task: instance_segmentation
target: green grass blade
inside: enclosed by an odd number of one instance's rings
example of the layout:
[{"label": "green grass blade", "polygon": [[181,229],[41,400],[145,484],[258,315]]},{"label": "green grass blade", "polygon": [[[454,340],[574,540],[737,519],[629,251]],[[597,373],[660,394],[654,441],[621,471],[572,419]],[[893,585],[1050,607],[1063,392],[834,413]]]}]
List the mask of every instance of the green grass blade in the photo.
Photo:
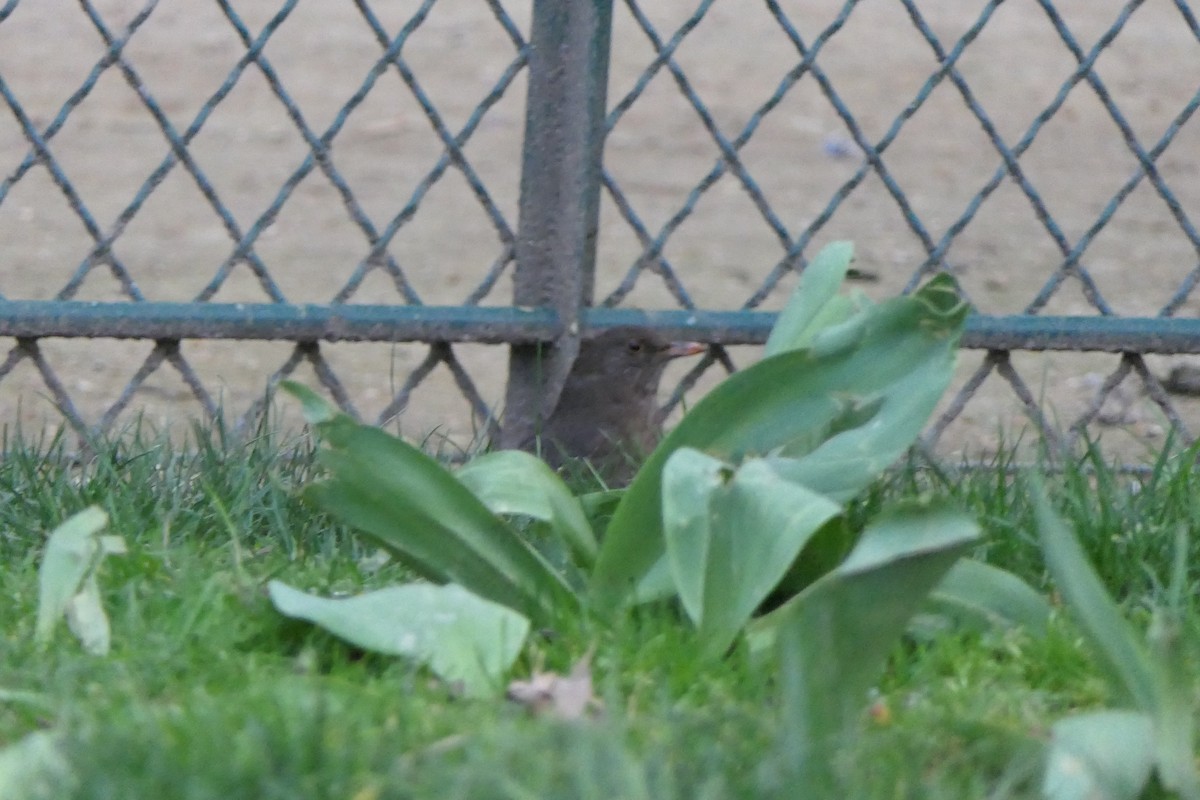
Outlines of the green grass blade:
[{"label": "green grass blade", "polygon": [[1034,484],[1032,492],[1036,524],[1047,566],[1067,606],[1080,625],[1113,689],[1131,699],[1138,710],[1153,716],[1159,707],[1160,699],[1154,669],[1146,651],[1095,573],[1078,542],[1067,526],[1053,510],[1040,484]]},{"label": "green grass blade", "polygon": [[1194,663],[1183,635],[1184,597],[1187,581],[1188,536],[1186,527],[1180,526],[1176,532],[1171,576],[1166,606],[1155,609],[1148,639],[1152,656],[1159,671],[1162,690],[1161,704],[1155,721],[1157,741],[1157,765],[1160,778],[1164,786],[1186,800],[1197,800],[1200,796],[1200,775],[1197,771],[1194,754],[1195,738]]}]

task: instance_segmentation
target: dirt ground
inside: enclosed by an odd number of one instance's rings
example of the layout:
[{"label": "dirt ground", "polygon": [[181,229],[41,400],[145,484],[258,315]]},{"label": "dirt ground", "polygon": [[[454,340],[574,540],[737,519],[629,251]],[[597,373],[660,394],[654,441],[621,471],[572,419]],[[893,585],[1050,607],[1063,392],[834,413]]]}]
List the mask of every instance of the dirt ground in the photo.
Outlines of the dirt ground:
[{"label": "dirt ground", "polygon": [[[745,168],[791,238],[806,230],[864,161],[847,128],[809,74],[767,114],[740,153]],[[652,236],[657,234],[719,158],[718,147],[665,69],[651,81],[608,138],[605,165]],[[50,152],[102,231],[107,232],[169,149],[147,108],[116,69],[109,69],[49,143]],[[255,222],[306,156],[306,145],[261,72],[252,66],[207,120],[188,150],[243,231]],[[1002,163],[979,123],[948,80],[937,87],[882,155],[889,174],[934,242],[940,242]],[[676,61],[726,139],[734,140],[800,57],[762,2],[717,0],[677,52]],[[863,0],[821,50],[817,64],[870,143],[880,141],[938,64],[899,1]],[[704,194],[663,250],[688,299],[702,309],[740,309],[766,282],[786,251],[739,181],[728,173]],[[1080,84],[1019,161],[1069,244],[1077,243],[1138,165],[1094,89]],[[383,75],[334,140],[331,160],[380,230],[409,203],[444,150],[412,93],[393,70]],[[960,60],[958,69],[1004,141],[1013,147],[1072,72],[1076,62],[1035,0],[1007,0]],[[146,300],[192,301],[211,282],[234,243],[193,179],[177,165],[112,246]],[[1146,0],[1096,64],[1097,73],[1143,147],[1149,150],[1200,86],[1200,44],[1169,0]],[[185,131],[245,51],[234,28],[210,0],[160,2],[125,48],[125,57],[177,131]],[[951,244],[944,260],[984,314],[1018,313],[1027,308],[1063,260],[1060,251],[1013,180],[1007,177]],[[501,237],[460,173],[451,168],[425,195],[389,248],[423,303],[455,304],[471,296],[504,250]],[[265,48],[265,56],[314,131],[324,132],[383,51],[353,3],[307,3],[298,3]],[[1197,253],[1155,190],[1142,180],[1081,258],[1114,314],[1157,315],[1197,264]],[[341,291],[369,248],[329,181],[318,170],[305,178],[254,247],[284,297],[291,302],[327,303]],[[402,54],[449,130],[458,132],[515,56],[514,46],[483,0],[439,0],[413,34]],[[104,54],[102,39],[75,2],[24,0],[0,24],[0,77],[41,132]],[[0,293],[10,299],[50,299],[62,293],[94,242],[42,166],[0,189]],[[836,238],[856,241],[859,267],[879,279],[861,288],[877,298],[903,290],[927,254],[883,180],[871,173],[816,232],[805,254]],[[146,342],[46,340],[45,355],[89,424],[114,402],[151,349]],[[521,74],[480,122],[464,151],[509,229],[515,229],[525,85]],[[292,351],[287,343],[185,342],[182,352],[231,414],[245,410]],[[1067,426],[1080,413],[1119,357],[1102,354],[1018,354],[1013,362],[1052,418]],[[375,418],[427,350],[415,344],[335,344],[323,349],[365,418]],[[945,433],[943,451],[983,455],[1025,425],[1011,388],[993,376]],[[447,370],[439,369],[416,390],[399,426],[415,438],[434,431],[462,444],[476,427]],[[1164,420],[1130,380],[1095,432],[1133,458],[1163,439]],[[604,196],[596,297],[604,298],[618,286],[642,253],[636,236],[609,195]],[[1191,120],[1157,162],[1158,169],[1190,218],[1200,213],[1200,123]],[[609,93],[610,108],[627,95],[655,52],[624,3],[617,5]],[[0,382],[0,420],[35,428],[55,414],[38,371],[26,360]],[[146,381],[121,419],[138,414],[168,426],[200,411],[185,383],[166,365]],[[1116,19],[1124,3],[1113,0],[1059,0],[1061,18],[1086,52]],[[946,50],[979,18],[985,2],[918,0],[915,4]],[[486,401],[501,400],[506,360],[495,347],[455,347]],[[778,3],[806,43],[812,43],[843,9],[835,0]],[[0,112],[0,174],[12,178],[30,149],[14,113]],[[664,41],[696,10],[696,2],[653,0],[642,9]],[[647,271],[621,304],[652,309],[679,305],[665,281]],[[236,267],[211,300],[263,302],[270,298],[245,265]],[[128,300],[109,270],[99,267],[82,280],[74,299]],[[391,278],[375,270],[348,299],[361,304],[402,301]],[[1075,280],[1068,280],[1041,313],[1096,314]],[[391,36],[418,11],[413,0],[378,0],[370,7]],[[143,2],[100,0],[93,7],[116,33],[143,8]],[[279,0],[232,3],[253,35],[280,9]],[[506,273],[482,302],[508,305],[511,285]],[[504,3],[519,30],[528,31],[528,2]],[[776,309],[795,283],[788,274],[761,306]],[[1181,399],[1181,414],[1200,433],[1200,406]],[[960,385],[983,357],[964,351]],[[1177,313],[1194,316],[1200,301],[1190,297]],[[742,365],[757,357],[752,347],[733,354]],[[1160,373],[1180,360],[1158,358],[1151,365]]]}]

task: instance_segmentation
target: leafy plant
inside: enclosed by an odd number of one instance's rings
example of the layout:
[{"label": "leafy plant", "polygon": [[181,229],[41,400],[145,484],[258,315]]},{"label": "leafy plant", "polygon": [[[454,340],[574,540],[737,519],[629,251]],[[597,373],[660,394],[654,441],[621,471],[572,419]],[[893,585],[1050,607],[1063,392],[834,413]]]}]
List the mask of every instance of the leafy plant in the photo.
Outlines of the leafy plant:
[{"label": "leafy plant", "polygon": [[[585,609],[605,618],[647,599],[678,597],[709,656],[724,654],[769,594],[785,581],[790,594],[811,588],[818,599],[856,574],[856,558],[897,577],[877,579],[876,590],[905,593],[906,570],[898,566],[925,553],[929,542],[902,534],[922,519],[946,537],[944,571],[959,554],[959,544],[977,535],[970,520],[942,509],[910,509],[882,519],[862,541],[842,521],[843,506],[912,445],[952,376],[957,345],[967,310],[949,276],[939,276],[913,294],[876,304],[837,295],[853,254],[847,243],[828,246],[811,264],[768,341],[765,359],[728,378],[700,401],[658,447],[618,501],[598,543],[582,502],[540,461],[524,453],[498,452],[476,458],[454,474],[406,443],[334,411],[312,392],[291,382],[283,387],[299,398],[326,446],[318,454],[331,476],[307,490],[318,504],[366,533],[435,584],[452,584],[516,611],[540,625],[553,625],[556,615]],[[785,626],[773,623],[759,628],[761,642]],[[791,619],[782,609],[770,619]]]},{"label": "leafy plant", "polygon": [[1194,676],[1181,626],[1186,579],[1187,531],[1181,527],[1175,540],[1175,556],[1165,604],[1154,608],[1146,644],[1142,643],[1105,589],[1067,525],[1054,513],[1040,484],[1033,489],[1037,529],[1047,564],[1066,605],[1079,624],[1111,688],[1113,698],[1125,708],[1087,712],[1067,717],[1053,724],[1042,793],[1052,800],[1083,797],[1117,800],[1141,797],[1153,773],[1164,788],[1187,800],[1200,799],[1200,779],[1194,759]]}]

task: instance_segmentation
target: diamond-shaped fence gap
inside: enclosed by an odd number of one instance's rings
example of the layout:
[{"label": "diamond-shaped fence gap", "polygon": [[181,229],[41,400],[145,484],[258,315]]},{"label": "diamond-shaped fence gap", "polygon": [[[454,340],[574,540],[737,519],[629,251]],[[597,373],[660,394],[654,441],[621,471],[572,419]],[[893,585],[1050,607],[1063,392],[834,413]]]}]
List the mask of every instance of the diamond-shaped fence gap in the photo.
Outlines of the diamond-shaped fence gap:
[{"label": "diamond-shaped fence gap", "polygon": [[[980,207],[970,222],[953,241],[945,256],[945,264],[954,273],[971,301],[982,314],[1016,314],[1025,309],[1042,287],[1055,278],[1064,259],[1063,254],[1036,214],[1026,195],[1009,178],[1005,178]],[[1087,302],[1079,291],[1077,278],[1070,278],[1073,288],[1072,301]],[[1095,306],[1079,305],[1081,313],[1095,313]],[[1059,205],[1053,205],[1050,212],[1056,213]]]},{"label": "diamond-shaped fence gap", "polygon": [[[265,303],[274,301],[265,291],[258,277],[245,262],[239,261],[231,266],[226,272],[218,288],[206,297],[203,302],[224,303]],[[204,268],[211,270],[211,263],[207,263]],[[211,272],[201,277],[212,278]],[[287,264],[282,267],[287,270]],[[194,295],[191,300],[195,301]]]},{"label": "diamond-shaped fence gap", "polygon": [[[735,308],[742,299],[750,295],[768,271],[786,253],[786,248],[764,220],[755,205],[732,176],[727,175],[697,202],[691,214],[680,223],[675,234],[667,241],[663,253],[697,305],[706,308]],[[786,208],[778,207],[776,212],[786,216]]]},{"label": "diamond-shaped fence gap", "polygon": [[[192,178],[178,167],[168,173],[151,198],[131,220],[112,244],[112,249],[118,256],[148,300],[184,302],[193,299],[212,277],[212,265],[220,263],[228,254],[231,244],[229,235]],[[109,273],[104,266],[95,266],[80,288],[77,299],[102,299],[94,295],[101,273]],[[260,288],[256,300],[266,300]],[[135,189],[128,187],[130,197]]]},{"label": "diamond-shaped fence gap", "polygon": [[[402,293],[397,287],[394,277],[383,264],[376,264],[365,269],[360,280],[356,283],[354,291],[344,300],[348,304],[377,305],[406,305],[407,302]],[[411,266],[408,262],[394,257],[391,259],[406,276]],[[339,291],[350,268],[340,272],[336,276]],[[353,252],[356,259],[361,255],[362,247]],[[428,299],[422,296],[422,300]]]},{"label": "diamond-shaped fence gap", "polygon": [[[255,242],[255,251],[270,268],[272,277],[283,294],[293,303],[327,303],[333,298],[369,247],[367,237],[349,216],[337,191],[322,174],[314,172],[303,179],[273,222]],[[399,302],[399,296],[393,286],[386,296],[390,299],[377,302]],[[227,236],[222,256],[205,263],[219,263],[229,252]]]},{"label": "diamond-shaped fence gap", "polygon": [[[159,369],[171,370],[162,357],[154,355],[155,343],[146,341],[105,339],[65,339],[45,338],[37,342],[47,368],[60,380],[62,389],[90,430],[94,430],[127,390],[132,394],[144,387],[147,379],[143,367],[149,359],[157,363],[151,375]],[[202,408],[198,404],[187,412],[193,415],[202,413]],[[144,398],[139,396],[133,405],[140,406],[141,400],[152,398],[153,394]],[[0,393],[7,390],[0,381]]]},{"label": "diamond-shaped fence gap", "polygon": [[[87,429],[88,423],[80,414],[68,394],[68,404],[64,405],[48,385],[31,352],[11,338],[0,338],[0,421],[0,427],[11,437],[18,429],[28,437],[33,438],[45,431],[63,427],[83,434]],[[67,390],[62,382],[63,376],[56,375],[59,390]],[[34,343],[35,352],[41,352],[40,343]]]},{"label": "diamond-shaped fence gap", "polygon": [[[1086,51],[1093,47],[1107,32],[1117,18],[1131,8],[1134,12],[1131,18],[1135,19],[1147,13],[1153,5],[1172,6],[1172,0],[1152,0],[1148,3],[1143,0],[1097,0],[1097,2],[1069,2],[1052,5],[1080,48]],[[1170,13],[1168,8],[1168,13],[1149,14],[1159,22],[1174,25],[1179,25],[1178,12]],[[1042,0],[1026,0],[1030,6],[1038,6],[1030,9],[1044,18],[1048,17]]]},{"label": "diamond-shaped fence gap", "polygon": [[354,399],[355,405],[364,421],[374,422],[399,390],[413,370],[417,369],[429,349],[428,345],[417,342],[341,342],[343,343],[321,343],[321,352],[330,369],[336,374],[349,395]]},{"label": "diamond-shaped fence gap", "polygon": [[791,87],[776,106],[764,116],[752,135],[739,151],[740,159],[780,216],[791,225],[803,215],[814,217],[825,207],[831,196],[855,173],[864,157],[814,80],[802,79]]},{"label": "diamond-shaped fence gap", "polygon": [[[1095,315],[1099,313],[1090,300],[1083,280],[1074,271],[1056,273],[1054,293],[1036,312],[1043,315],[1060,316],[1084,316]],[[1083,265],[1089,268],[1089,278],[1091,263],[1087,262]],[[1106,295],[1105,300],[1110,301]]]},{"label": "diamond-shaped fence gap", "polygon": [[[160,3],[132,36],[122,51],[122,55],[136,73],[141,83],[178,131],[184,131],[199,111],[204,100],[216,91],[245,50],[219,8],[209,0],[173,0],[169,3]],[[123,27],[104,14],[105,25],[117,37]]]},{"label": "diamond-shaped fence gap", "polygon": [[[1147,149],[1157,140],[1176,113],[1195,96],[1200,68],[1200,47],[1191,31],[1180,21],[1178,11],[1170,1],[1164,2],[1149,2],[1134,15],[1119,35],[1096,61],[1095,72],[1139,139]],[[1163,58],[1163,52],[1171,52],[1171,58]]]},{"label": "diamond-shaped fence gap", "polygon": [[390,217],[407,198],[444,151],[444,147],[430,127],[421,107],[404,85],[392,75],[383,75],[349,119],[344,130],[334,139],[331,148],[332,162],[349,186],[360,206],[372,221],[377,231],[382,231]]},{"label": "diamond-shaped fence gap", "polygon": [[[479,102],[490,90],[496,80],[518,55],[517,47],[485,3],[474,0],[440,0],[433,6],[423,24],[412,33],[400,56],[412,72],[417,83],[448,129],[457,132],[465,124]],[[527,18],[521,16],[520,20],[523,25]]]},{"label": "diamond-shaped fence gap", "polygon": [[[1052,357],[1056,363],[1055,370],[1064,377],[1056,394],[1051,393],[1046,409],[1067,442],[1078,444],[1082,436],[1101,443],[1106,454],[1128,464],[1151,458],[1160,450],[1172,428],[1184,443],[1191,437],[1189,422],[1178,411],[1176,399],[1162,394],[1157,378],[1146,372],[1140,357],[1103,354],[1054,353]],[[1160,405],[1151,395],[1146,377],[1154,386],[1165,405]]]},{"label": "diamond-shaped fence gap", "polygon": [[[1091,224],[1103,206],[1139,167],[1137,159],[1125,143],[1118,128],[1089,87],[1076,86],[1057,114],[1047,121],[1020,160],[1025,175],[1038,190],[1057,222],[1072,242]],[[1077,144],[1085,137],[1088,143],[1086,148]]]},{"label": "diamond-shaped fence gap", "polygon": [[182,352],[180,342],[169,340],[154,343],[154,349],[126,384],[120,396],[109,405],[95,427],[102,431],[120,431],[134,422],[143,426],[149,424],[153,430],[166,431],[183,428],[190,420],[212,421],[218,413],[217,405]]},{"label": "diamond-shaped fence gap", "polygon": [[66,283],[73,269],[89,252],[93,241],[45,169],[39,167],[32,170],[10,190],[0,207],[0,240],[3,244],[4,269],[0,271],[0,294],[9,299],[48,300]]},{"label": "diamond-shaped fence gap", "polygon": [[187,149],[213,186],[221,201],[244,231],[267,209],[284,183],[310,151],[283,107],[273,95],[265,78],[257,70],[248,69],[213,112]]},{"label": "diamond-shaped fence gap", "polygon": [[[847,107],[870,143],[877,142],[939,64],[926,42],[913,27],[900,3],[861,3],[856,6],[843,27],[825,43],[816,61],[816,66],[825,74],[842,103]],[[887,71],[888,81],[879,80],[880,71]]]},{"label": "diamond-shaped fence gap", "polygon": [[[979,35],[963,52],[957,63],[958,70],[1008,146],[1013,147],[1038,113],[1050,104],[1063,82],[1078,66],[1034,0],[1009,0],[999,6]],[[1105,13],[1105,20],[1111,21],[1111,14]]]},{"label": "diamond-shaped fence gap", "polygon": [[[395,392],[381,411],[383,419],[374,418],[412,442],[422,444],[432,451],[454,457],[474,452],[488,435],[489,415],[497,413],[503,396],[507,359],[499,356],[503,350],[491,345],[472,345],[456,344],[448,349],[461,371],[457,377],[444,359],[448,348],[442,345],[418,345],[420,360],[405,373],[398,368],[389,375],[387,362],[380,364],[381,369],[371,374],[379,387]],[[467,397],[460,382],[464,373],[470,381]]]},{"label": "diamond-shaped fence gap", "polygon": [[136,189],[157,164],[165,147],[160,129],[133,89],[129,87],[116,70],[109,70],[101,75],[89,95],[70,115],[60,130],[47,144],[50,152],[98,226],[104,228],[111,224]]},{"label": "diamond-shaped fence gap", "polygon": [[[185,341],[179,344],[179,351],[197,380],[227,422],[238,423],[252,407],[261,406],[268,385],[280,378],[275,374],[296,350],[296,344],[283,341],[252,341],[207,340],[203,341]],[[178,370],[169,364],[163,367],[164,374],[169,373],[172,379],[180,376]]]},{"label": "diamond-shaped fence gap", "polygon": [[[18,3],[16,9],[0,26],[0,74],[10,86],[30,115],[40,127],[47,124],[75,89],[83,83],[89,72],[105,52],[104,46],[85,16],[79,12],[78,3],[71,0],[39,0],[35,2]],[[47,58],[47,42],[69,42],[70,46],[55,47],[53,58]]]},{"label": "diamond-shaped fence gap", "polygon": [[[263,57],[278,78],[285,92],[301,110],[308,125],[319,134],[327,128],[345,103],[358,88],[381,54],[369,29],[362,24],[361,16],[351,3],[310,4],[300,1],[263,48]],[[249,33],[256,37],[262,25],[247,24]],[[272,98],[272,105],[282,109],[281,101]],[[251,71],[259,71],[253,65]]]},{"label": "diamond-shaped fence gap", "polygon": [[[803,255],[810,258],[826,243],[839,239],[855,241],[856,266],[869,276],[870,280],[860,286],[867,295],[879,299],[897,294],[927,256],[926,249],[905,218],[902,210],[877,174],[871,171],[849,193],[829,218],[823,210],[803,209],[796,219],[784,218],[793,231],[807,233],[810,243]],[[780,294],[779,280],[788,275],[773,264],[773,269],[747,302],[756,307],[764,305],[764,298]],[[841,172],[841,164],[826,167]]]},{"label": "diamond-shaped fence gap", "polygon": [[[424,195],[414,214],[399,229],[387,248],[424,302],[432,304],[452,304],[461,302],[484,278],[500,253],[506,248],[488,216],[476,200],[468,184],[459,171],[450,169]],[[359,302],[378,302],[366,297],[359,290],[352,298]],[[408,203],[395,202],[394,208],[399,209]]]},{"label": "diamond-shaped fence gap", "polygon": [[[671,58],[684,74],[691,87],[726,138],[733,139],[744,127],[752,114],[769,95],[774,86],[766,83],[748,90],[744,77],[748,74],[782,76],[797,60],[795,49],[778,28],[778,24],[763,6],[718,2],[680,43]],[[672,32],[675,25],[658,29],[658,35],[664,39]],[[629,35],[645,39],[645,34],[638,30]],[[733,25],[739,30],[739,36],[729,36]]]},{"label": "diamond-shaped fence gap", "polygon": [[[605,167],[652,236],[657,237],[662,228],[683,205],[689,193],[706,175],[720,156],[719,148],[704,128],[696,113],[668,76],[660,74],[649,83],[643,93],[618,122],[606,139]],[[726,175],[721,181],[736,182],[736,178]]]},{"label": "diamond-shaped fence gap", "polygon": [[[981,353],[977,351],[965,351],[960,354],[956,376],[933,416],[934,423],[926,435],[926,441],[937,455],[952,460],[986,462],[1006,450],[1015,448],[1020,458],[1028,458],[1045,442],[1052,444],[1057,440],[1054,418],[1042,413],[1037,400],[1045,397],[1045,381],[1040,366],[1046,354]],[[1022,368],[1020,372],[1011,365],[1014,355]]]},{"label": "diamond-shaped fence gap", "polygon": [[[1164,202],[1152,186],[1143,180],[1091,242],[1081,259],[1098,288],[1116,313],[1131,316],[1154,316],[1166,305],[1200,259],[1195,246],[1183,233]],[[1175,180],[1183,186],[1192,181]]]},{"label": "diamond-shaped fence gap", "polygon": [[967,109],[957,89],[947,80],[934,89],[922,106],[907,123],[882,156],[892,177],[904,192],[911,207],[935,240],[939,239],[957,219],[974,194],[993,174],[1000,163],[1000,158],[978,121]]}]

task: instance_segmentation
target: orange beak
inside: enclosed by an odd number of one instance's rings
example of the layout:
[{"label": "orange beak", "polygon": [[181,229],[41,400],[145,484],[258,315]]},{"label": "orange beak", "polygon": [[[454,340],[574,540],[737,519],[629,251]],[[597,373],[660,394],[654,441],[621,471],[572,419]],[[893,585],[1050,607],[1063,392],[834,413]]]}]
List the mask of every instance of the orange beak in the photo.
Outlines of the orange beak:
[{"label": "orange beak", "polygon": [[708,347],[706,344],[697,342],[672,342],[666,350],[667,357],[674,358],[696,355],[707,351]]}]

